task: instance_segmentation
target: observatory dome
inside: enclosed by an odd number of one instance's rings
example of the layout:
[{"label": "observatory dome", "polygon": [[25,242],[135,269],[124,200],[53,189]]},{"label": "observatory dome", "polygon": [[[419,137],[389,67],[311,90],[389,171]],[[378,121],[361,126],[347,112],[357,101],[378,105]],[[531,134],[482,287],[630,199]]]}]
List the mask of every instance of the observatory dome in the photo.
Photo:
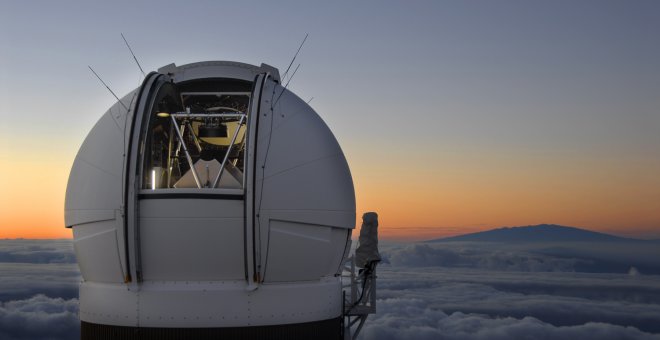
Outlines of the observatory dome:
[{"label": "observatory dome", "polygon": [[137,338],[191,335],[200,340],[203,329],[213,336],[260,337],[264,334],[282,338],[336,338],[334,330],[341,328],[342,290],[339,276],[355,222],[355,198],[350,170],[338,142],[322,119],[308,104],[280,84],[279,70],[267,65],[255,66],[236,62],[212,61],[178,66],[171,64],[147,75],[141,86],[123,97],[102,116],[85,139],[75,159],[68,182],[65,207],[65,225],[73,230],[75,252],[83,279],[80,289],[80,313],[83,339]]}]

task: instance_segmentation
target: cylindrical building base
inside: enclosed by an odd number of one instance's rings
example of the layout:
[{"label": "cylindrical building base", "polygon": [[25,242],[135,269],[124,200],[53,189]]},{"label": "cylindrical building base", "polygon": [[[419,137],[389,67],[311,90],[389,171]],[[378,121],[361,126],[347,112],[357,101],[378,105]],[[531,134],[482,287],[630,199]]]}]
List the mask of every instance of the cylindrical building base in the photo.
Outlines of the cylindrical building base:
[{"label": "cylindrical building base", "polygon": [[164,328],[132,327],[96,324],[81,321],[81,340],[129,340],[192,339],[201,340],[212,339],[216,340],[229,339],[269,339],[273,340],[298,339],[339,340],[343,339],[343,330],[341,318],[294,324],[261,326],[218,328]]}]

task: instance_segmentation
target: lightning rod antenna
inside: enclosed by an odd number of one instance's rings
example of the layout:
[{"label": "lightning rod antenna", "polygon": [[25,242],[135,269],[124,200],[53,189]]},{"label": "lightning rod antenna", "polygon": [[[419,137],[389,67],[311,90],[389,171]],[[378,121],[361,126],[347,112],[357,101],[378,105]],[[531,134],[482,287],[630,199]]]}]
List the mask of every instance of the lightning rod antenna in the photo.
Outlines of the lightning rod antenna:
[{"label": "lightning rod antenna", "polygon": [[273,107],[278,103],[283,94],[287,89],[289,84],[295,75],[298,69],[301,65],[302,64],[298,64],[291,76],[284,87],[274,103],[273,102]]},{"label": "lightning rod antenna", "polygon": [[91,71],[99,80],[108,90],[127,111],[129,111],[129,110],[126,106],[119,98],[110,88],[101,78],[93,69],[92,67],[88,65],[88,67]]},{"label": "lightning rod antenna", "polygon": [[146,75],[140,64],[133,51],[130,45],[124,36],[123,33],[120,33],[123,39],[138,67],[144,76],[146,76]]},{"label": "lightning rod antenna", "polygon": [[306,33],[305,37],[301,43],[298,49],[287,68],[282,78],[282,82],[285,79],[288,73],[296,58],[304,44],[309,35],[310,34]]}]

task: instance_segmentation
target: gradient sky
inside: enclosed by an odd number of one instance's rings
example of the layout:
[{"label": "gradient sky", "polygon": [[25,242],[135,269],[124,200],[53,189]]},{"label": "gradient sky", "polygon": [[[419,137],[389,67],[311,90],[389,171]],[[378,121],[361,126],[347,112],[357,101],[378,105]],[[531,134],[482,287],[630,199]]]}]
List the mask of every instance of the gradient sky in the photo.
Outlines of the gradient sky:
[{"label": "gradient sky", "polygon": [[141,76],[119,34],[124,32],[145,69],[152,70],[172,62],[180,64],[204,60],[234,60],[257,64],[264,62],[284,70],[306,32],[310,35],[297,61],[303,64],[289,87],[304,99],[314,98],[311,103],[335,133],[350,163],[356,188],[358,213],[373,210],[379,212],[383,238],[418,239],[458,234],[507,225],[554,223],[631,236],[660,238],[660,1],[405,1],[242,3],[211,1],[172,2],[0,1],[0,237],[71,237],[70,230],[63,228],[64,193],[71,164],[86,134],[114,100],[86,68],[91,64],[120,97],[140,84]]}]

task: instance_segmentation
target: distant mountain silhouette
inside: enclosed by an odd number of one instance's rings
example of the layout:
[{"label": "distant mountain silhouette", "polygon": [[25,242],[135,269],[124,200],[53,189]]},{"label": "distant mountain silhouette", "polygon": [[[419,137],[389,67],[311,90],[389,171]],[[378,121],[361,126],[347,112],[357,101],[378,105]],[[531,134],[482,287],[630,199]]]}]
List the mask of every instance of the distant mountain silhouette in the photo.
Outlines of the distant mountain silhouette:
[{"label": "distant mountain silhouette", "polygon": [[653,242],[649,241],[620,237],[573,227],[548,224],[539,224],[541,225],[510,227],[506,227],[480,232],[461,235],[452,237],[429,240],[428,242],[445,242],[460,241],[483,242],[513,242],[517,243],[528,242]]}]

